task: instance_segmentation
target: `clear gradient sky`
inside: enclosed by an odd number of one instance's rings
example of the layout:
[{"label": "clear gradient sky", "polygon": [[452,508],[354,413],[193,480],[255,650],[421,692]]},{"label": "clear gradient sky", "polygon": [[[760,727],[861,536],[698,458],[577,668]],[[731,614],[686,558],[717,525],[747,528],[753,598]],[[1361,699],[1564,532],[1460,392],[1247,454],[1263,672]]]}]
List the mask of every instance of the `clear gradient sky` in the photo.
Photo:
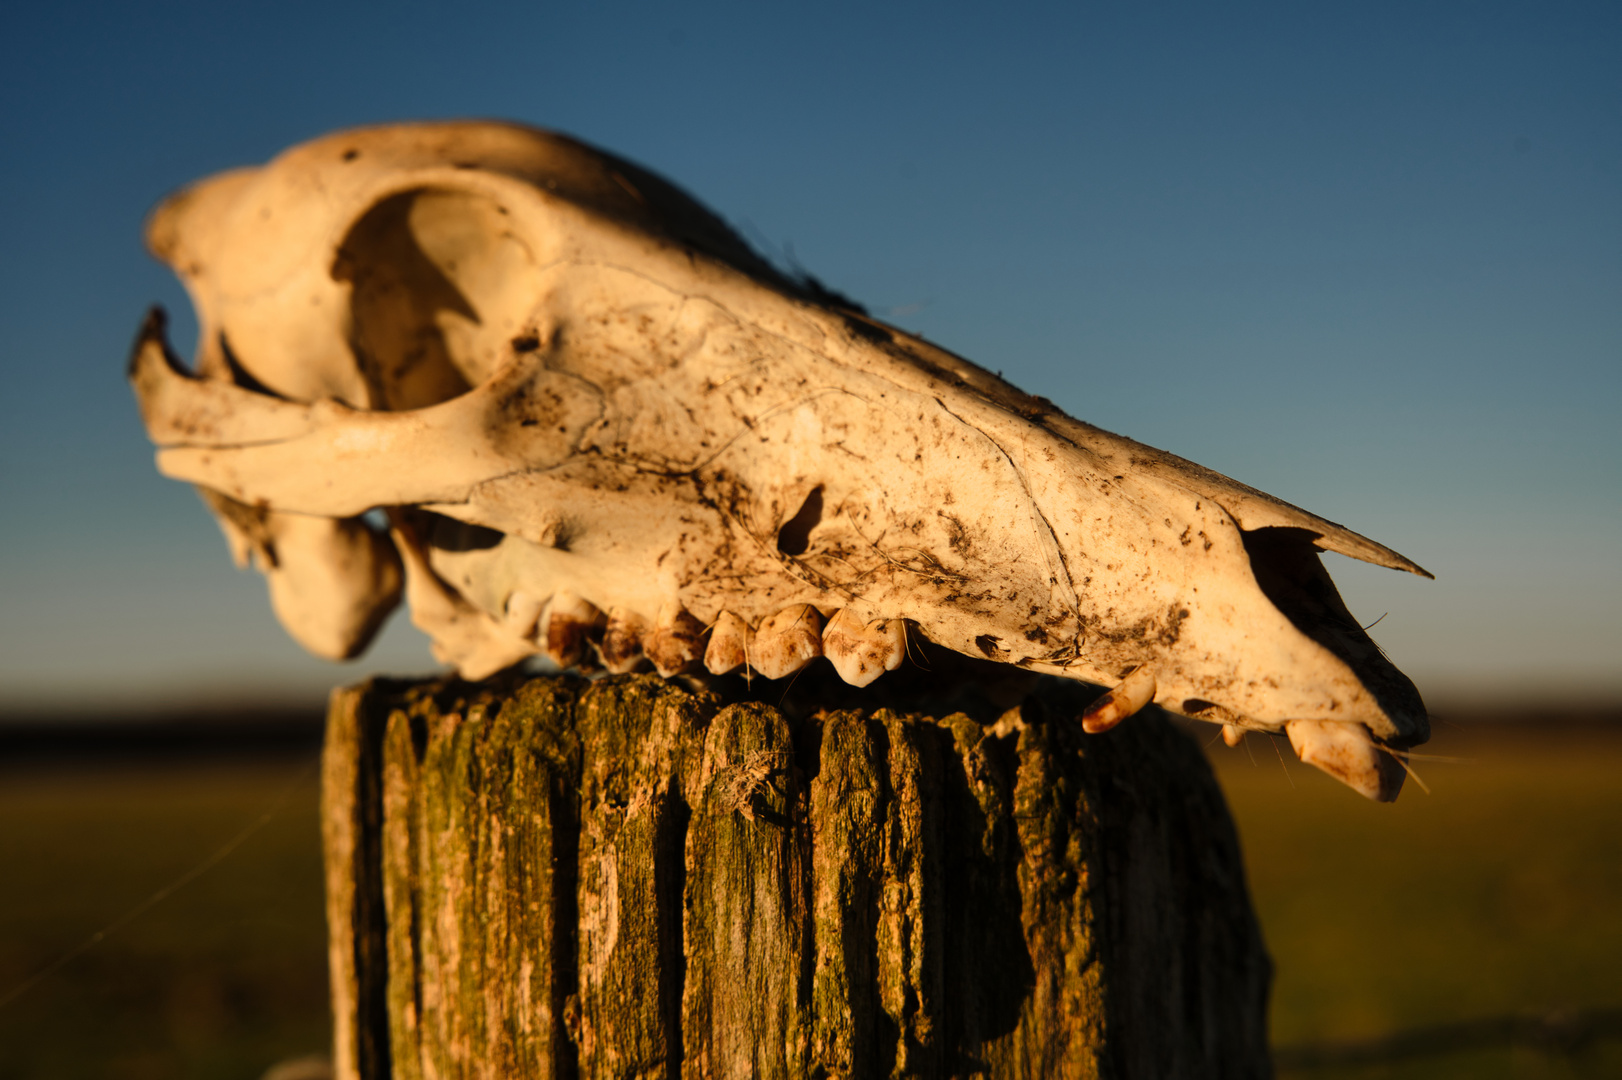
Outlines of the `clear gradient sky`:
[{"label": "clear gradient sky", "polygon": [[1186,456],[1366,533],[1432,569],[1435,582],[1326,557],[1350,604],[1429,697],[1622,695],[1622,4],[1019,4],[707,5],[398,3],[67,3],[10,5],[0,19],[0,371],[0,710],[142,707],[220,696],[303,697],[374,671],[431,670],[425,642],[400,616],[371,655],[343,668],[307,658],[276,628],[258,576],[233,570],[222,540],[190,488],[158,477],[121,372],[145,305],[169,306],[185,348],[193,332],[182,290],[140,247],[142,215],[169,189],[343,126],[416,118],[492,116],[563,130],[637,161],[685,186],[778,260],[792,259],[890,321],[970,357],[1086,420]]}]

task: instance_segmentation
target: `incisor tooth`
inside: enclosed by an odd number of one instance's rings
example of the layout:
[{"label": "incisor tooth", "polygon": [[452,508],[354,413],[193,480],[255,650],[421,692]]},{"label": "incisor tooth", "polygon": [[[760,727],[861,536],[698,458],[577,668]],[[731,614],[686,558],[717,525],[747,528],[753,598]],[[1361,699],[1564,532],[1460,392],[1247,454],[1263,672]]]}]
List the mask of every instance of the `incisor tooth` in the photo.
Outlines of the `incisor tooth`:
[{"label": "incisor tooth", "polygon": [[1401,789],[1406,773],[1399,761],[1375,744],[1368,729],[1360,723],[1313,720],[1294,720],[1286,723],[1285,728],[1292,745],[1301,760],[1331,775],[1371,800],[1383,802],[1394,801]]},{"label": "incisor tooth", "polygon": [[1225,744],[1230,747],[1237,747],[1244,738],[1244,729],[1234,724],[1224,724],[1222,728],[1222,738]]},{"label": "incisor tooth", "polygon": [[643,650],[660,675],[667,678],[682,672],[703,656],[705,627],[679,604],[668,602],[661,609],[656,625],[643,637]]},{"label": "incisor tooth", "polygon": [[621,607],[612,607],[609,612],[603,638],[598,647],[605,668],[611,673],[620,674],[630,672],[637,667],[643,656],[643,639],[649,633],[650,625],[647,619],[641,615]]},{"label": "incisor tooth", "polygon": [[1095,734],[1107,731],[1145,707],[1153,698],[1157,686],[1153,670],[1144,664],[1133,670],[1113,689],[1091,706],[1081,717],[1082,726],[1087,733]]},{"label": "incisor tooth", "polygon": [[719,675],[725,674],[747,663],[751,633],[747,623],[737,615],[730,612],[723,612],[715,621],[704,657],[705,666],[712,674]]},{"label": "incisor tooth", "polygon": [[812,606],[803,604],[786,608],[764,619],[756,631],[749,652],[749,664],[766,677],[773,679],[782,678],[799,670],[823,653],[821,637],[822,617]]},{"label": "incisor tooth", "polygon": [[899,667],[906,653],[901,620],[878,619],[866,624],[848,608],[835,612],[822,633],[822,649],[841,678],[849,684],[860,687],[867,686],[885,672]]},{"label": "incisor tooth", "polygon": [[537,627],[537,640],[545,654],[562,668],[583,667],[590,656],[592,640],[602,633],[606,620],[602,611],[592,604],[569,591],[560,591],[553,596],[540,616]]}]

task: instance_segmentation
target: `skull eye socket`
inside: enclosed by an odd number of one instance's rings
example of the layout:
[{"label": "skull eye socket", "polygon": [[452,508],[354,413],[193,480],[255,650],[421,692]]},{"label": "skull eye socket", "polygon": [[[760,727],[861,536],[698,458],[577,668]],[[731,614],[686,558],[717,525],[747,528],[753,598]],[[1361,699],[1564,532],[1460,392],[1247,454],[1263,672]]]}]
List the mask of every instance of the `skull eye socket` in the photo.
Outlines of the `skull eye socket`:
[{"label": "skull eye socket", "polygon": [[478,193],[434,188],[402,192],[379,201],[355,222],[336,253],[330,272],[334,280],[349,285],[350,345],[369,392],[371,408],[396,410],[422,408],[453,398],[486,380],[494,372],[541,292],[532,251],[512,231],[511,219],[494,199]]}]

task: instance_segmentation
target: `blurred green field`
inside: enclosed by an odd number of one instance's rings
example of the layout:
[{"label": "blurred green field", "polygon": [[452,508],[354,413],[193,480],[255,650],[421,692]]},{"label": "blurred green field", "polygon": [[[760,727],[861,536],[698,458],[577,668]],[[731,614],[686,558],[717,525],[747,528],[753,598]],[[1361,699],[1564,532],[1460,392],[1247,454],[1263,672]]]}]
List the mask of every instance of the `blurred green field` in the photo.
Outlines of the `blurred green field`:
[{"label": "blurred green field", "polygon": [[[1424,752],[1462,760],[1412,763],[1432,794],[1409,782],[1395,805],[1370,805],[1259,736],[1232,750],[1218,742],[1208,750],[1238,824],[1254,900],[1276,968],[1271,1015],[1274,1046],[1365,1037],[1422,1026],[1527,1011],[1622,1006],[1622,730],[1440,725]],[[1328,1077],[1622,1077],[1622,1041],[1611,1039],[1568,1057],[1512,1048],[1416,1060],[1402,1067],[1315,1069],[1309,1075]]]},{"label": "blurred green field", "polygon": [[184,1077],[254,1080],[274,1062],[326,1050],[330,1039],[326,994],[325,935],[317,809],[318,773],[310,759],[262,764],[212,763],[6,770],[0,778],[0,996],[195,867],[286,795],[276,815],[224,860],[0,1009],[0,1077],[4,1080],[153,1080]]},{"label": "blurred green field", "polygon": [[[1368,1036],[1442,1022],[1556,1007],[1622,1006],[1622,730],[1442,729],[1427,751],[1467,759],[1459,763],[1415,763],[1434,793],[1410,785],[1396,806],[1372,806],[1254,737],[1235,751],[1216,743],[1210,753],[1239,823],[1255,901],[1277,969],[1272,1016],[1276,1046]],[[179,1077],[252,1080],[274,1062],[325,1050],[328,1037],[315,770],[309,758],[270,762],[7,769],[0,781],[0,996],[198,864],[285,795],[279,812],[228,858],[0,1009],[0,1080]],[[1491,1049],[1376,1067],[1320,1069],[1290,1074],[1319,1077],[1622,1077],[1622,1041],[1612,1039],[1563,1057],[1524,1049]]]}]

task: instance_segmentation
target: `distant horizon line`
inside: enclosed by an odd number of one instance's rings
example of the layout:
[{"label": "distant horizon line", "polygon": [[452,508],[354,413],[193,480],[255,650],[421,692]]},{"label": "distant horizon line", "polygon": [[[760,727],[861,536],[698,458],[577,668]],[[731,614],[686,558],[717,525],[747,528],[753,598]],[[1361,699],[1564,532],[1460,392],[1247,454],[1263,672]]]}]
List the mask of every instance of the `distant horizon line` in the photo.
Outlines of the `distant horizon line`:
[{"label": "distant horizon line", "polygon": [[[331,690],[362,684],[372,678],[428,681],[445,673],[378,674],[338,683],[323,691],[307,687],[250,688],[236,691],[201,689],[190,693],[133,695],[120,703],[96,694],[81,700],[32,695],[8,701],[0,697],[0,731],[54,725],[81,728],[189,727],[239,723],[250,726],[300,722],[324,716]],[[1622,723],[1622,689],[1583,688],[1556,697],[1545,691],[1488,689],[1442,690],[1426,696],[1429,717],[1437,723]],[[557,674],[556,670],[536,669],[535,676]]]}]

